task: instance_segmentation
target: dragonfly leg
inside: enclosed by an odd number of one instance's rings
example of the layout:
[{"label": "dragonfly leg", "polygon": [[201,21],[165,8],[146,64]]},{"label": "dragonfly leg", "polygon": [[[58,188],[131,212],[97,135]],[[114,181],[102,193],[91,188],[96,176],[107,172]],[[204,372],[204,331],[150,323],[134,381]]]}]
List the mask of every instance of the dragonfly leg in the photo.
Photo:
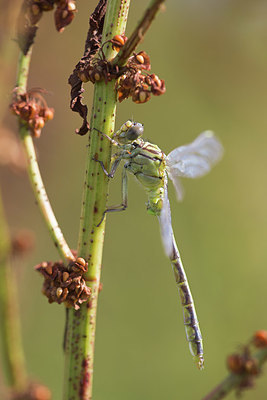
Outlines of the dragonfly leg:
[{"label": "dragonfly leg", "polygon": [[98,224],[97,227],[99,227],[104,219],[106,213],[111,212],[118,212],[126,210],[126,209],[128,206],[128,179],[126,170],[124,167],[122,174],[122,201],[120,205],[109,207],[105,210],[102,216],[101,220]]},{"label": "dragonfly leg", "polygon": [[143,157],[153,161],[160,161],[161,163],[162,159],[161,158],[153,157],[143,153],[143,152],[140,153],[142,156]]},{"label": "dragonfly leg", "polygon": [[102,161],[97,159],[93,157],[93,160],[100,163],[101,166],[103,171],[107,177],[112,178],[113,178],[121,160],[121,158],[116,158],[114,162],[112,163],[110,173],[107,171],[105,167],[103,162]]},{"label": "dragonfly leg", "polygon": [[119,146],[118,142],[117,142],[107,135],[102,132],[98,129],[94,127],[93,129],[95,130],[103,136],[107,138],[114,146]]}]

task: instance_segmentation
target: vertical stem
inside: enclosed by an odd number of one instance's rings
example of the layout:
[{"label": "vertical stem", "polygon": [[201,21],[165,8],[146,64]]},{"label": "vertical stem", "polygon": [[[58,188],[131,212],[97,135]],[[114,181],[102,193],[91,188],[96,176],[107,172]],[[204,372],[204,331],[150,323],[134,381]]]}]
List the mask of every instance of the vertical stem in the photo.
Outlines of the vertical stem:
[{"label": "vertical stem", "polygon": [[[83,304],[79,311],[71,310],[68,325],[66,347],[64,400],[86,400],[92,398],[93,367],[96,323],[96,317],[101,268],[105,226],[105,218],[99,227],[98,225],[101,220],[105,209],[108,186],[108,180],[101,168],[94,158],[102,160],[107,169],[110,162],[111,149],[109,141],[96,131],[95,128],[109,136],[114,130],[116,106],[116,97],[114,85],[114,81],[106,83],[102,82],[95,84],[94,97],[91,119],[91,134],[90,134],[85,176],[78,246],[78,256],[85,258],[88,262],[89,269],[86,277],[88,286],[92,288],[92,296],[89,304]],[[103,32],[102,44],[116,35],[124,33],[126,24],[130,0],[109,0]],[[106,59],[111,59],[115,54],[110,44],[104,46]]]},{"label": "vertical stem", "polygon": [[9,234],[5,219],[2,203],[0,197],[0,330],[2,342],[2,360],[5,371],[8,385],[19,391],[25,389],[27,382],[27,377],[23,349],[22,345],[20,324],[19,317],[17,293],[17,283],[13,268],[10,263],[10,246]]},{"label": "vertical stem", "polygon": [[25,55],[21,52],[20,51],[18,66],[17,79],[16,86],[18,90],[18,93],[22,93],[26,92],[27,87],[27,83],[31,58],[32,51],[30,49],[27,54],[28,55]]}]

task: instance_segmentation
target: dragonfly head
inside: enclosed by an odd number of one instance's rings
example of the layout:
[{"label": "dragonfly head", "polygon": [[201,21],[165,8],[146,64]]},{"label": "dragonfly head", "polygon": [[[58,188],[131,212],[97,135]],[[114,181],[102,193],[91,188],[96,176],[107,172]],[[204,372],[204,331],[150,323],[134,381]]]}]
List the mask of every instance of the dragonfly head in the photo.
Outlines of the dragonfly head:
[{"label": "dragonfly head", "polygon": [[117,138],[118,142],[122,144],[129,144],[138,139],[143,134],[144,130],[143,124],[129,120],[121,127],[117,134]]}]

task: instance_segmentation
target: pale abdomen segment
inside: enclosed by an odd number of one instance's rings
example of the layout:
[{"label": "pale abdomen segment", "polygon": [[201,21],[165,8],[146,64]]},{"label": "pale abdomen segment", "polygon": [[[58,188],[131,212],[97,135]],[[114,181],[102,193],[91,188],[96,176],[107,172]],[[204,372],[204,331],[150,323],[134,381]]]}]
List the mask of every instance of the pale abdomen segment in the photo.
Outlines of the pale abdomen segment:
[{"label": "pale abdomen segment", "polygon": [[175,252],[176,257],[172,260],[171,260],[180,298],[183,309],[184,322],[187,339],[189,343],[189,347],[192,354],[198,366],[201,370],[204,366],[204,362],[203,351],[202,338],[195,308],[189,285],[186,276],[181,260],[177,252]]}]

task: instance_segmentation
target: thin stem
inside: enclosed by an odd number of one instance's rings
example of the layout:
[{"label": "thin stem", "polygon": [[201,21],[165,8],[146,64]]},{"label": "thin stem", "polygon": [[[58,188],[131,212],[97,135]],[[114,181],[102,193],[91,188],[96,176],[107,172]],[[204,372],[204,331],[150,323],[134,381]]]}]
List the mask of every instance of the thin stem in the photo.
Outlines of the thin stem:
[{"label": "thin stem", "polygon": [[[235,374],[231,373],[217,386],[208,394],[204,397],[203,398],[202,400],[218,400],[222,399],[227,396],[230,392],[241,385],[243,381],[247,381],[248,375],[240,374]],[[267,348],[263,348],[255,354],[252,355],[253,359],[257,360],[259,369],[263,364],[263,363],[267,361]]]},{"label": "thin stem", "polygon": [[6,375],[8,385],[17,390],[18,391],[25,389],[27,384],[27,377],[24,354],[23,350],[20,325],[17,294],[17,284],[13,268],[10,263],[10,248],[11,248],[8,229],[6,223],[1,198],[0,199],[0,322],[0,332],[3,345],[2,348],[2,360]]},{"label": "thin stem", "polygon": [[[38,165],[36,154],[31,134],[25,124],[20,120],[19,127],[20,135],[26,154],[28,166],[28,173],[36,200],[42,215],[48,228],[50,234],[54,243],[58,250],[61,257],[67,260],[74,260],[74,257],[64,237],[58,224],[49,201],[42,179]],[[28,76],[31,57],[31,51],[29,51],[25,57],[21,51],[20,55],[18,68],[17,87],[17,92],[22,93],[26,92],[26,89]]]},{"label": "thin stem", "polygon": [[74,260],[74,257],[69,247],[66,242],[62,232],[58,224],[49,201],[41,176],[36,157],[35,149],[31,135],[29,131],[25,125],[20,125],[20,133],[21,139],[25,149],[27,158],[28,166],[28,172],[29,178],[31,182],[34,194],[38,204],[39,208],[47,226],[49,232],[53,241],[59,252],[60,256],[64,259]]},{"label": "thin stem", "polygon": [[[99,227],[97,226],[101,220],[105,209],[108,186],[108,180],[101,167],[94,159],[100,159],[107,169],[110,163],[111,150],[109,141],[96,131],[97,130],[109,135],[114,131],[116,104],[115,81],[106,83],[102,82],[95,84],[94,97],[91,120],[91,131],[89,143],[85,177],[78,247],[78,255],[88,260],[89,268],[87,275],[88,286],[92,288],[92,296],[88,305],[82,305],[79,311],[71,310],[68,325],[66,347],[65,374],[65,388],[64,399],[92,399],[93,368],[96,320],[96,316],[100,278],[105,225],[105,218]],[[102,42],[105,42],[118,34],[122,34],[125,30],[130,0],[110,0],[107,7]],[[105,48],[105,56],[108,60],[116,54],[109,43]]]},{"label": "thin stem", "polygon": [[146,32],[149,28],[158,11],[161,9],[163,4],[165,0],[151,0],[151,1],[142,18],[133,32],[127,41],[113,61],[112,64],[121,66],[125,64],[130,56],[137,46],[143,39]]}]

